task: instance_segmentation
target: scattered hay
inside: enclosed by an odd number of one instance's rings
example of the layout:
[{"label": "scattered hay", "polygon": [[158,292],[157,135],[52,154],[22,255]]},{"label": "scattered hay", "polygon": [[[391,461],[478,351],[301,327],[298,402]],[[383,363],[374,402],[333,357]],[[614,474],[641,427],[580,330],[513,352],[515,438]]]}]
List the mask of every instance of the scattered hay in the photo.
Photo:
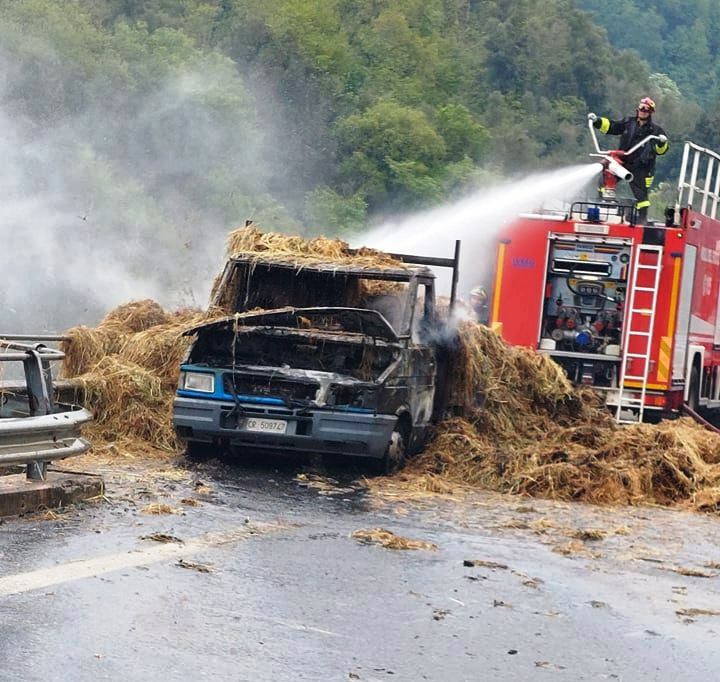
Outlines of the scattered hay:
[{"label": "scattered hay", "polygon": [[608,532],[598,529],[584,529],[575,531],[572,535],[573,538],[586,542],[600,541],[606,538],[608,534]]},{"label": "scattered hay", "polygon": [[160,515],[175,514],[179,512],[169,505],[162,503],[153,503],[148,505],[141,510],[141,513],[152,515]]},{"label": "scattered hay", "polygon": [[672,568],[666,569],[681,575],[690,577],[707,578],[712,578],[717,577],[718,573],[709,573],[697,569],[682,567],[674,567]]},{"label": "scattered hay", "polygon": [[396,534],[383,528],[375,528],[373,529],[360,529],[353,532],[350,536],[362,543],[367,544],[377,544],[388,549],[399,550],[438,550],[437,545],[426,541],[410,539]]},{"label": "scattered hay", "polygon": [[192,562],[181,558],[178,561],[176,565],[189,570],[193,570],[197,572],[206,574],[214,572],[215,569],[210,565],[197,562]]},{"label": "scattered hay", "polygon": [[354,487],[341,486],[339,482],[333,478],[316,474],[308,473],[300,473],[295,476],[294,480],[301,486],[311,489],[317,490],[319,494],[329,496],[348,493],[357,491]]},{"label": "scattered hay", "polygon": [[163,533],[155,533],[148,535],[141,537],[142,540],[148,540],[152,541],[166,544],[173,543],[180,544],[184,544],[183,540],[175,536],[169,534]]},{"label": "scattered hay", "polygon": [[720,611],[708,609],[698,608],[682,608],[675,611],[678,616],[685,617],[708,616],[720,616]]},{"label": "scattered hay", "polygon": [[589,551],[586,546],[581,540],[574,539],[564,544],[555,546],[552,548],[552,552],[564,556],[580,556],[593,559],[597,559],[601,557],[600,553]]},{"label": "scattered hay", "polygon": [[511,347],[485,326],[466,322],[459,329],[459,349],[453,384],[456,400],[465,406],[465,416],[448,419],[437,427],[435,439],[407,471],[414,487],[439,489],[442,485],[483,487],[502,492],[570,501],[578,500],[599,504],[678,504],[700,510],[720,510],[720,437],[688,418],[663,422],[658,426],[643,424],[619,427],[594,393],[587,390],[573,390],[561,369],[546,357],[522,348]]}]

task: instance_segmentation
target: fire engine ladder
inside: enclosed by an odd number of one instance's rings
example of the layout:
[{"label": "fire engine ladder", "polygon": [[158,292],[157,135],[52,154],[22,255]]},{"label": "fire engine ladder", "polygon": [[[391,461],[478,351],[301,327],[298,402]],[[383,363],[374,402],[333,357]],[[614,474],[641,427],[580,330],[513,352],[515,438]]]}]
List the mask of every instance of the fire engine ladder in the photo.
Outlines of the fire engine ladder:
[{"label": "fire engine ladder", "polygon": [[[621,423],[642,423],[650,366],[651,345],[662,259],[663,248],[659,246],[641,244],[636,248],[631,283],[623,352],[620,369],[618,402],[616,410],[616,422]],[[640,397],[630,397],[625,386],[626,381],[639,383]],[[645,282],[652,280],[652,286],[637,285],[639,280]],[[629,373],[630,364],[640,369],[634,369],[634,373]],[[632,393],[637,395],[637,388],[633,387]],[[631,413],[633,417],[627,417],[627,412]],[[648,273],[641,277],[640,272]]]}]

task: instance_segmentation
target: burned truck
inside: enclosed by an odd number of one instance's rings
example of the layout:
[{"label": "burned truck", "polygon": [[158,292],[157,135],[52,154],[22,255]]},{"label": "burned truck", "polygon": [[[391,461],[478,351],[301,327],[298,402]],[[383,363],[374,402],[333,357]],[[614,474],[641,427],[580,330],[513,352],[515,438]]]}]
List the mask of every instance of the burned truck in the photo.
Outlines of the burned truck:
[{"label": "burned truck", "polygon": [[219,451],[265,450],[366,458],[377,471],[390,472],[402,466],[407,455],[422,448],[432,424],[446,408],[446,377],[452,340],[436,309],[434,274],[428,265],[451,267],[456,283],[459,245],[453,259],[414,257],[396,254],[396,266],[374,267],[356,263],[287,262],[255,255],[230,258],[216,289],[213,303],[235,313],[193,328],[186,333],[195,337],[182,368],[174,407],[174,428],[192,457]]}]

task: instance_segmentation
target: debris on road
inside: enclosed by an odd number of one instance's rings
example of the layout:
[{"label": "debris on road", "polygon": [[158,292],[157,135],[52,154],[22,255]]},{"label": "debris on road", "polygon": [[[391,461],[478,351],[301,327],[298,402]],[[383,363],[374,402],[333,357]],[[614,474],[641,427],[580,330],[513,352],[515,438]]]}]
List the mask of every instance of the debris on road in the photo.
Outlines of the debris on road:
[{"label": "debris on road", "polygon": [[178,560],[176,565],[189,570],[193,570],[202,573],[211,573],[215,571],[215,569],[211,565],[195,562],[188,561],[182,558]]},{"label": "debris on road", "polygon": [[353,487],[343,486],[335,479],[330,477],[317,474],[307,473],[298,473],[294,479],[300,486],[316,490],[320,495],[329,495],[346,494],[357,490]]},{"label": "debris on road", "polygon": [[168,534],[159,532],[144,536],[141,536],[141,539],[145,540],[149,540],[162,543],[175,543],[182,544],[185,542],[178,537]]},{"label": "debris on road", "polygon": [[702,571],[697,569],[684,567],[674,567],[672,568],[666,569],[681,575],[690,577],[707,578],[713,578],[719,575],[716,573],[710,573]]},{"label": "debris on road", "polygon": [[362,543],[367,544],[376,544],[388,549],[399,550],[438,550],[437,545],[426,541],[410,539],[396,534],[384,528],[375,528],[373,529],[360,529],[353,532],[350,536]]},{"label": "debris on road", "polygon": [[583,529],[574,532],[572,537],[579,540],[587,542],[599,541],[605,539],[609,532],[598,529]]},{"label": "debris on road", "polygon": [[720,616],[720,611],[716,610],[707,609],[699,608],[683,608],[675,611],[678,616],[691,618],[698,616]]},{"label": "debris on road", "polygon": [[163,503],[151,503],[142,509],[141,513],[152,515],[179,514],[181,510],[176,509],[167,504]]},{"label": "debris on road", "polygon": [[564,544],[555,546],[552,548],[552,552],[565,556],[580,556],[593,559],[597,559],[603,556],[599,553],[590,551],[582,541],[575,539]]},{"label": "debris on road", "polygon": [[482,567],[494,569],[501,569],[505,570],[508,569],[508,566],[504,564],[491,561],[477,559],[475,560],[469,560],[467,559],[463,561],[463,566],[468,567]]}]

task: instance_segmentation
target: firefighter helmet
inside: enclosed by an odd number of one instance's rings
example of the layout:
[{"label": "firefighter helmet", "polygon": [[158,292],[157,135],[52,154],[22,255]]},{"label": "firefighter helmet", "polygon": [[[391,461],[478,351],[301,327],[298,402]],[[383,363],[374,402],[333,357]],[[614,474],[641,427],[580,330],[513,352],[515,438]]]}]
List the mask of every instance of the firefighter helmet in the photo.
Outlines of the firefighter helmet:
[{"label": "firefighter helmet", "polygon": [[651,114],[655,112],[655,102],[649,97],[644,97],[639,101],[638,109],[647,109]]}]

